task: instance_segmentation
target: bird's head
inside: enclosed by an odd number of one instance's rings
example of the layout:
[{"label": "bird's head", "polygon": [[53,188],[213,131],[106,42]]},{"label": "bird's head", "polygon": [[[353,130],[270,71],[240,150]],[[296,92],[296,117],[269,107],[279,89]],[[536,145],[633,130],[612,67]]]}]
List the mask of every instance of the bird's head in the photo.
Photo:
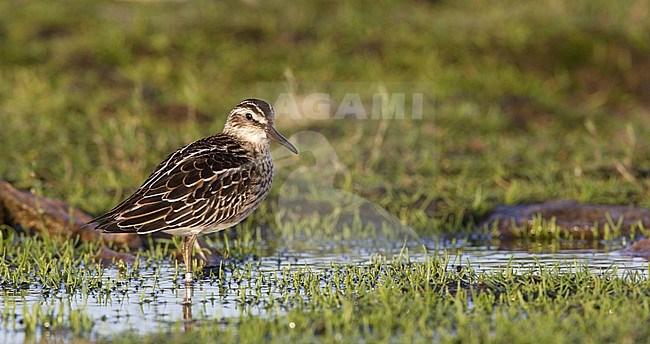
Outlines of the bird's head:
[{"label": "bird's head", "polygon": [[271,139],[281,144],[295,154],[298,154],[298,150],[283,136],[274,128],[273,124],[275,117],[274,111],[270,104],[265,101],[257,99],[246,99],[233,108],[228,117],[223,132],[236,137],[244,141],[252,143],[256,145],[265,144]]}]

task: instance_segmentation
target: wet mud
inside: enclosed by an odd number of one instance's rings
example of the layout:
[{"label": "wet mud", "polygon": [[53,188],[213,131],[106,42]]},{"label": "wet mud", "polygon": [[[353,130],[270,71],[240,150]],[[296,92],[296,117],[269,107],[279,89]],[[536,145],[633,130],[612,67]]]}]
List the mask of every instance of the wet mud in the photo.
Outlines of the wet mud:
[{"label": "wet mud", "polygon": [[[640,228],[650,228],[650,210],[638,207],[614,205],[598,205],[578,202],[571,200],[552,200],[547,202],[513,205],[503,205],[497,206],[492,214],[478,226],[482,228],[487,226],[498,233],[499,239],[506,241],[528,236],[544,236],[544,233],[537,233],[540,221],[550,224],[556,233],[546,233],[546,236],[555,236],[568,239],[592,240],[598,238],[605,238],[608,234],[621,235],[638,234]],[[642,238],[625,249],[621,253],[650,259],[650,239]]]}]

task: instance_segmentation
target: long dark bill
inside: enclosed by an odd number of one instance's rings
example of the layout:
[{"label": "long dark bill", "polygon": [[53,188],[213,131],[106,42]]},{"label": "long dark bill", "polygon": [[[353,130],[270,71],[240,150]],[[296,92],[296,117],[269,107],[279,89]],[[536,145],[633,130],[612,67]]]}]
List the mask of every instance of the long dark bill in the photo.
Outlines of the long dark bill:
[{"label": "long dark bill", "polygon": [[298,151],[292,143],[290,142],[282,135],[270,124],[268,124],[266,128],[266,132],[271,138],[279,143],[288,149],[295,154],[298,154]]}]

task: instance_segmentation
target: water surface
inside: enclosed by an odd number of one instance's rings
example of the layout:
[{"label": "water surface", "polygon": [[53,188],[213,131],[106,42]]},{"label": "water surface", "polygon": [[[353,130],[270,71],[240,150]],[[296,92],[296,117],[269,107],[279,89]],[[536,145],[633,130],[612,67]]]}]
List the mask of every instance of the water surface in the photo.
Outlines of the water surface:
[{"label": "water surface", "polygon": [[[377,259],[391,259],[408,256],[411,261],[423,261],[427,255],[439,254],[448,255],[451,269],[461,266],[470,266],[477,271],[496,271],[510,268],[516,271],[535,270],[545,266],[556,266],[567,271],[585,266],[594,270],[615,269],[618,275],[634,274],[648,276],[648,262],[644,259],[627,256],[617,251],[621,247],[579,247],[557,249],[547,247],[518,245],[473,245],[460,241],[431,239],[410,242],[376,243],[362,241],[313,245],[308,244],[261,247],[262,256],[257,259],[239,263],[216,272],[221,277],[213,276],[198,280],[194,287],[191,306],[181,304],[187,292],[177,265],[166,262],[156,263],[139,269],[137,274],[112,267],[107,268],[102,279],[118,287],[110,293],[90,293],[67,295],[62,292],[53,296],[44,296],[39,289],[17,292],[5,291],[0,301],[4,313],[13,313],[15,321],[4,321],[0,330],[0,342],[23,342],[26,338],[22,321],[26,312],[39,305],[62,317],[75,310],[83,310],[95,322],[90,337],[110,336],[125,330],[145,333],[168,329],[172,326],[186,326],[190,317],[195,325],[205,321],[216,321],[250,315],[265,316],[284,313],[283,307],[267,302],[272,299],[282,299],[275,290],[272,277],[297,269],[316,271],[327,269],[333,264],[348,264],[363,265]],[[46,327],[36,331],[35,339],[48,334]]]}]

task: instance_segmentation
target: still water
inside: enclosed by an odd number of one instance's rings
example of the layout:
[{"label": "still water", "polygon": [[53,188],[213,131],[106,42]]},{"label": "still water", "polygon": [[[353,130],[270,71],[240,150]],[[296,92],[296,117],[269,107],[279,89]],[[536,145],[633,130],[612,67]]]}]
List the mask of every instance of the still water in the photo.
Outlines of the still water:
[{"label": "still water", "polygon": [[[305,245],[284,245],[261,248],[262,256],[218,270],[219,277],[208,277],[198,280],[190,292],[181,281],[178,266],[163,261],[141,269],[129,279],[129,273],[114,267],[107,268],[102,278],[118,286],[110,295],[94,293],[64,294],[49,297],[36,290],[15,294],[5,292],[0,301],[4,314],[13,313],[15,321],[5,321],[0,328],[0,342],[8,343],[38,340],[47,334],[46,327],[27,339],[21,318],[38,306],[62,317],[68,317],[71,312],[82,309],[93,322],[91,337],[113,336],[122,331],[153,332],[187,324],[187,318],[197,323],[208,320],[215,324],[220,320],[249,315],[265,316],[282,313],[283,309],[260,299],[260,294],[270,299],[274,298],[273,278],[296,269],[317,271],[329,268],[333,264],[348,264],[363,265],[377,259],[391,259],[408,255],[408,259],[415,262],[424,260],[427,255],[441,254],[449,257],[449,269],[469,265],[478,272],[510,268],[516,271],[527,271],[549,265],[568,270],[585,265],[594,270],[615,269],[619,275],[636,274],[648,276],[648,262],[644,259],[627,256],[612,248],[589,248],[581,247],[550,249],[542,247],[474,245],[460,241],[441,241],[431,239],[408,243],[379,244],[360,241],[313,246]],[[192,293],[192,305],[186,305],[182,302],[188,292]]]}]

